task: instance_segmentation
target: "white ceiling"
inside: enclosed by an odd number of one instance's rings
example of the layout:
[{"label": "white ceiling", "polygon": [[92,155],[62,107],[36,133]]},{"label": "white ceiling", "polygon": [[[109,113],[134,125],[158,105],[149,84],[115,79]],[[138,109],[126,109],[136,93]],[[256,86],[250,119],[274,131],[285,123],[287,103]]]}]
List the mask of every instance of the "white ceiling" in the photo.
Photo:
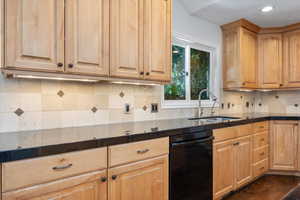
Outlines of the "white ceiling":
[{"label": "white ceiling", "polygon": [[[213,23],[221,25],[243,18],[247,19],[256,24],[262,27],[270,27],[283,26],[291,24],[300,22],[300,0],[179,0],[185,8],[189,14],[203,18]],[[274,11],[266,14],[261,12],[260,9],[268,5],[274,6]]]}]

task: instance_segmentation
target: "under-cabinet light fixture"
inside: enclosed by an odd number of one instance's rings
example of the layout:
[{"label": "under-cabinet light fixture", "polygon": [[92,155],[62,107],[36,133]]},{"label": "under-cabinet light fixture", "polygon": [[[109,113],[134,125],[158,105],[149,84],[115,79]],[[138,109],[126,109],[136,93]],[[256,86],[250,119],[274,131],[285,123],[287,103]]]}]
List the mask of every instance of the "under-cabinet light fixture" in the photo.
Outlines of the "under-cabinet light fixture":
[{"label": "under-cabinet light fixture", "polygon": [[135,85],[139,85],[150,86],[154,86],[159,85],[161,84],[149,83],[139,83],[131,82],[117,81],[113,81],[110,83],[117,84],[122,84]]},{"label": "under-cabinet light fixture", "polygon": [[260,10],[264,13],[267,13],[273,11],[274,7],[273,9],[273,6],[266,6],[264,7]]},{"label": "under-cabinet light fixture", "polygon": [[98,82],[98,80],[88,79],[83,79],[69,78],[53,77],[42,76],[26,75],[13,75],[13,78],[30,79],[35,79],[52,80],[56,80],[67,81],[71,81],[88,82]]}]

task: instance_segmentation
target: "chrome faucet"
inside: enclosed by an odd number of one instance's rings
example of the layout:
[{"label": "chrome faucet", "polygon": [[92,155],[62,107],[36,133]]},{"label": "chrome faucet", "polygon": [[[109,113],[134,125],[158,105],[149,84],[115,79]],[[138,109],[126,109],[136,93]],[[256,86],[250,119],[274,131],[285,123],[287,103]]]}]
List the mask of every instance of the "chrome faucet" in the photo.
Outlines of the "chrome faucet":
[{"label": "chrome faucet", "polygon": [[204,89],[200,91],[199,94],[198,99],[199,103],[198,112],[198,116],[199,118],[203,116],[204,112],[204,107],[202,105],[202,97],[203,93],[207,92],[209,97],[213,102],[213,105],[211,109],[211,115],[213,115],[215,111],[214,112],[215,105],[217,101],[217,97],[207,89]]}]

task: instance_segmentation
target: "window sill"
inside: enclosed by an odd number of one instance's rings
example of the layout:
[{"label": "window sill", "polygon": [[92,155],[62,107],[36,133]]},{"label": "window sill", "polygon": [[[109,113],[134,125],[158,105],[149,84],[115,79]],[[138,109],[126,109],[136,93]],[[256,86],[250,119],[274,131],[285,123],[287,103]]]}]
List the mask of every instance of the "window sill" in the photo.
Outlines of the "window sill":
[{"label": "window sill", "polygon": [[[199,106],[198,101],[197,103],[193,103],[187,104],[189,103],[171,102],[173,103],[169,102],[162,102],[161,107],[163,109],[189,109],[198,108]],[[215,102],[209,101],[205,101],[203,102],[201,107],[208,108],[212,108],[214,103]],[[215,106],[213,107],[218,108],[220,106],[219,103],[215,103]]]}]

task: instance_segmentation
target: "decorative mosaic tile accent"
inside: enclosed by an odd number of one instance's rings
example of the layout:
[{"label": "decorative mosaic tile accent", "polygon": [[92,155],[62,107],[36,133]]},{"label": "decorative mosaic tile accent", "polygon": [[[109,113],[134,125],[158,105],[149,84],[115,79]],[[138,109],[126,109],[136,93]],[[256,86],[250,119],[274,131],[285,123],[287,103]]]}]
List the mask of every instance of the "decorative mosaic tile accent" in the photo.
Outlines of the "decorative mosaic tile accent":
[{"label": "decorative mosaic tile accent", "polygon": [[123,91],[122,92],[121,91],[119,95],[122,99],[125,95]]},{"label": "decorative mosaic tile accent", "polygon": [[15,110],[15,112],[14,113],[18,116],[20,116],[25,113],[24,112],[22,109],[18,108],[19,109]]},{"label": "decorative mosaic tile accent", "polygon": [[94,113],[95,113],[99,110],[95,107],[94,107],[90,110]]},{"label": "decorative mosaic tile accent", "polygon": [[56,94],[60,97],[63,97],[64,96],[64,92],[61,90]]}]

